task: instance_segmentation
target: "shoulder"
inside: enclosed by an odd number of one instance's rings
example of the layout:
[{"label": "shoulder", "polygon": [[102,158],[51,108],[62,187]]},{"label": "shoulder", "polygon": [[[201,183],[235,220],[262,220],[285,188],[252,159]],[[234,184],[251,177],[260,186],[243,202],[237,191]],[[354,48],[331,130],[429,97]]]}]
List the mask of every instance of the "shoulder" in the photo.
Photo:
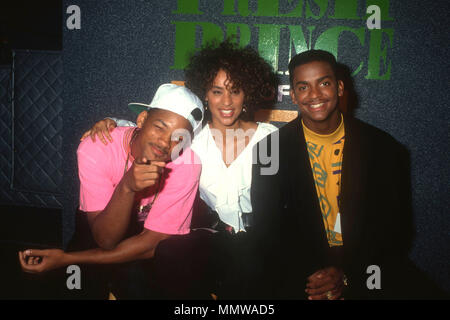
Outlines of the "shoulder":
[{"label": "shoulder", "polygon": [[275,131],[279,130],[278,129],[277,127],[269,123],[260,122],[259,124],[258,122],[258,127],[257,129],[263,137],[274,132]]},{"label": "shoulder", "polygon": [[197,133],[194,140],[198,138],[199,136],[200,138],[208,135],[209,131],[209,125],[207,124],[205,125],[204,125],[202,129]]},{"label": "shoulder", "polygon": [[192,140],[192,145],[196,145],[202,142],[203,141],[205,141],[209,135],[210,130],[208,125],[205,125],[194,137],[193,142]]},{"label": "shoulder", "polygon": [[401,147],[400,143],[390,134],[383,130],[365,122],[356,118],[345,118],[345,125],[346,135],[358,135],[361,139],[365,140],[369,143],[374,144],[378,144],[383,145],[384,148],[391,147]]},{"label": "shoulder", "polygon": [[99,154],[104,154],[109,152],[114,149],[117,149],[118,147],[122,148],[123,141],[123,137],[126,132],[133,129],[126,127],[117,127],[111,132],[111,136],[114,142],[109,142],[105,145],[98,139],[96,139],[96,142],[93,142],[91,138],[89,137],[83,140],[79,145],[77,150],[78,156],[92,155]]},{"label": "shoulder", "polygon": [[253,136],[249,145],[250,148],[252,148],[263,140],[268,136],[274,132],[278,132],[278,128],[271,124],[260,122],[262,123],[257,123],[257,125],[256,129],[253,134]]},{"label": "shoulder", "polygon": [[300,116],[298,116],[298,117],[282,126],[279,130],[280,130],[280,135],[288,135],[292,133],[292,132],[296,132],[301,129],[302,129]]},{"label": "shoulder", "polygon": [[205,125],[201,131],[195,135],[195,136],[190,147],[198,156],[203,157],[208,153],[208,146],[209,130],[209,126]]},{"label": "shoulder", "polygon": [[268,131],[268,135],[261,139],[261,143],[268,143],[268,141],[275,141],[274,139],[279,142],[279,146],[281,147],[286,144],[291,136],[296,133],[301,132],[301,127],[299,117],[283,125],[282,127],[278,128],[273,125],[269,124],[263,124],[264,130]]}]

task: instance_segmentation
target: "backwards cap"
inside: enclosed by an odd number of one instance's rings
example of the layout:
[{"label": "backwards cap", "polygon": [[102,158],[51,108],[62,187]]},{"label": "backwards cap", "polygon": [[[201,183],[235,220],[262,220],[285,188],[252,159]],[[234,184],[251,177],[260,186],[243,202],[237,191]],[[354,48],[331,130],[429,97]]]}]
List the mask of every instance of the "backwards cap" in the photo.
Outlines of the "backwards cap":
[{"label": "backwards cap", "polygon": [[163,84],[158,89],[150,105],[141,103],[131,103],[127,106],[134,112],[138,114],[145,110],[156,108],[171,111],[183,117],[189,121],[192,127],[194,132],[201,128],[204,112],[203,106],[200,99],[186,87],[173,84]]}]

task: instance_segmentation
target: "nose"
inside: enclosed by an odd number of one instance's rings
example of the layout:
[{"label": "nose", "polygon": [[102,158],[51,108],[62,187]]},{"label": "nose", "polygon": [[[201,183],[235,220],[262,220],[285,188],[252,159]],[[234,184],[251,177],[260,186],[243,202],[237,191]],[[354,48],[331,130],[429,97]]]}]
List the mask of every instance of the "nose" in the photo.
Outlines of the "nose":
[{"label": "nose", "polygon": [[231,93],[227,90],[226,90],[223,96],[223,104],[226,106],[231,106],[233,102],[232,100]]},{"label": "nose", "polygon": [[321,92],[319,87],[317,86],[311,86],[311,88],[309,92],[309,98],[311,99],[315,99],[321,96]]},{"label": "nose", "polygon": [[158,140],[158,144],[159,148],[160,148],[167,152],[170,146],[171,142],[171,135],[169,132],[168,134],[164,134],[160,136]]}]

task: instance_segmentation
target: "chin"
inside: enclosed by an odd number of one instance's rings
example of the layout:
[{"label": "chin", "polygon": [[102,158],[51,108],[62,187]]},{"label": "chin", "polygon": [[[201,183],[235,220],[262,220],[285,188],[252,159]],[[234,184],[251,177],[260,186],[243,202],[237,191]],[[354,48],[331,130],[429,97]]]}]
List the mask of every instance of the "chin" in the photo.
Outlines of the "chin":
[{"label": "chin", "polygon": [[318,122],[322,122],[326,121],[330,119],[330,115],[329,114],[327,115],[319,116],[315,116],[311,117],[312,120]]},{"label": "chin", "polygon": [[304,117],[310,119],[312,121],[321,121],[319,122],[329,119],[330,114],[322,114],[324,113],[318,114],[312,114],[308,112],[303,113],[303,115]]},{"label": "chin", "polygon": [[238,118],[235,118],[231,119],[226,119],[222,121],[221,120],[221,124],[225,126],[229,126],[233,125],[237,122]]}]

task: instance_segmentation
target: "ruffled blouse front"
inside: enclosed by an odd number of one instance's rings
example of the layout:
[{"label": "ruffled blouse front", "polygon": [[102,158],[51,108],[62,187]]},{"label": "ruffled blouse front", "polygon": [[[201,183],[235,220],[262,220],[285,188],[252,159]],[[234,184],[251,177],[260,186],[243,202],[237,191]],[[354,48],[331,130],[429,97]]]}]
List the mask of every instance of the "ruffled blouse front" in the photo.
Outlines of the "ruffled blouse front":
[{"label": "ruffled blouse front", "polygon": [[252,151],[255,144],[271,133],[277,130],[275,126],[265,123],[258,123],[258,127],[248,144],[235,160],[227,167],[223,161],[222,154],[215,142],[209,126],[207,124],[195,138],[192,144],[191,148],[200,157],[202,164],[202,170],[199,188],[200,192],[200,196],[210,208],[216,211],[223,222],[234,228],[235,232],[245,231],[242,219],[242,213],[252,212],[250,193],[252,170]]}]

